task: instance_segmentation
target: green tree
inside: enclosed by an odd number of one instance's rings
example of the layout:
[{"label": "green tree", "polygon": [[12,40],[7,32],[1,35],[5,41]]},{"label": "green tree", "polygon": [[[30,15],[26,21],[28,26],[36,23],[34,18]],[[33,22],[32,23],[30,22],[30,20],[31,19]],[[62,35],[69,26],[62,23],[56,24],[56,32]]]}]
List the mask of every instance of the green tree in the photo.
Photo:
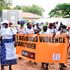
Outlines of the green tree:
[{"label": "green tree", "polygon": [[23,11],[24,12],[28,12],[36,14],[41,16],[43,13],[44,9],[36,5],[31,5],[33,6],[18,6],[14,7],[14,9],[18,9]]},{"label": "green tree", "polygon": [[51,16],[49,17],[61,17],[65,18],[63,17],[70,18],[70,4],[66,3],[62,3],[64,4],[60,4],[56,5],[56,7],[50,11],[49,15]]},{"label": "green tree", "polygon": [[5,9],[10,9],[10,7],[12,4],[11,0],[0,0],[0,10]]},{"label": "green tree", "polygon": [[16,8],[15,6],[14,9],[19,10],[21,10],[21,6],[17,5],[16,4]]}]

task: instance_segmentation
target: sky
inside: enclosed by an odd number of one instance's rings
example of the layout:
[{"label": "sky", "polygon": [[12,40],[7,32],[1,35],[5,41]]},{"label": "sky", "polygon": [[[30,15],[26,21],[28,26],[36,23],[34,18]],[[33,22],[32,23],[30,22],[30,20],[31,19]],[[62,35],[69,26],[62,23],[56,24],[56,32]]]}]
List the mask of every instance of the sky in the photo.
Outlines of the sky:
[{"label": "sky", "polygon": [[32,5],[33,4],[41,6],[43,9],[44,7],[45,12],[43,14],[44,17],[48,17],[49,15],[48,14],[57,4],[62,3],[60,4],[65,3],[70,3],[70,0],[12,0],[12,2],[13,6],[20,5],[20,6],[23,5]]}]

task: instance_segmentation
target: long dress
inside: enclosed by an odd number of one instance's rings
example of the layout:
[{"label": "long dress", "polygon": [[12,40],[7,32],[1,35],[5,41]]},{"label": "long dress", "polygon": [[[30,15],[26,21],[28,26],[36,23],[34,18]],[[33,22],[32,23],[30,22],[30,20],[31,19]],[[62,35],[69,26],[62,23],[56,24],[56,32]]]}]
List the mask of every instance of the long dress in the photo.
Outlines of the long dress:
[{"label": "long dress", "polygon": [[1,31],[2,40],[1,43],[1,65],[5,65],[3,66],[8,65],[10,65],[17,64],[17,60],[15,52],[14,44],[13,35],[16,33],[14,31],[9,28],[2,28]]}]

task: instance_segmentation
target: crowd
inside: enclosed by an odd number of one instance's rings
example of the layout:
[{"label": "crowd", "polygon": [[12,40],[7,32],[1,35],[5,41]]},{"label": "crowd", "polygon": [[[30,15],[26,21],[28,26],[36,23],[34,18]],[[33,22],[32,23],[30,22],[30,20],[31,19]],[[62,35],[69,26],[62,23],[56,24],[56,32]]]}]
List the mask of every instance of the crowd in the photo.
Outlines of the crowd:
[{"label": "crowd", "polygon": [[[1,54],[1,59],[0,57],[1,61],[1,64],[2,70],[4,70],[4,67],[3,66],[9,65],[9,69],[11,69],[11,65],[18,63],[17,62],[17,58],[16,58],[14,46],[15,38],[14,39],[15,34],[18,34],[16,33],[21,34],[53,34],[53,36],[58,35],[64,33],[66,33],[69,41],[70,31],[66,28],[68,27],[61,22],[59,24],[58,22],[48,23],[48,25],[45,24],[44,26],[42,23],[42,26],[39,26],[39,23],[35,24],[33,24],[30,22],[26,23],[23,21],[18,21],[17,24],[19,26],[14,26],[12,22],[3,22],[0,28],[0,40],[1,52],[0,56]],[[45,64],[47,69],[48,70],[48,64],[50,63],[42,63],[42,67],[44,67]],[[60,66],[67,67],[65,65],[61,63]]]},{"label": "crowd", "polygon": [[69,30],[68,30],[66,25],[62,24],[62,22],[58,23],[59,22],[50,23],[49,22],[47,26],[46,24],[44,25],[43,23],[41,27],[39,24],[40,23],[34,24],[33,24],[29,22],[28,22],[26,26],[25,27],[25,22],[21,23],[22,22],[17,23],[19,24],[19,27],[17,29],[17,33],[20,34],[57,34],[55,35],[62,33],[67,33],[65,34],[69,35]]}]

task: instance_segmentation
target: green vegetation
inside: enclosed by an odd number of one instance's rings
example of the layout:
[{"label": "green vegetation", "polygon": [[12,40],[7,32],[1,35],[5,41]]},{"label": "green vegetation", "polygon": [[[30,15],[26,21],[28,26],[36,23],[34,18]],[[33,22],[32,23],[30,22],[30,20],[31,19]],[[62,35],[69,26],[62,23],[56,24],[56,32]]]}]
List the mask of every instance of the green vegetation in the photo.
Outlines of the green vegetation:
[{"label": "green vegetation", "polygon": [[14,9],[21,10],[24,12],[28,12],[36,14],[41,16],[43,13],[44,9],[36,5],[31,5],[33,6],[18,6],[14,7]]},{"label": "green vegetation", "polygon": [[64,4],[60,4],[56,5],[56,7],[50,11],[49,15],[51,16],[49,17],[61,17],[66,18],[70,18],[70,4],[66,3],[62,3]]}]

